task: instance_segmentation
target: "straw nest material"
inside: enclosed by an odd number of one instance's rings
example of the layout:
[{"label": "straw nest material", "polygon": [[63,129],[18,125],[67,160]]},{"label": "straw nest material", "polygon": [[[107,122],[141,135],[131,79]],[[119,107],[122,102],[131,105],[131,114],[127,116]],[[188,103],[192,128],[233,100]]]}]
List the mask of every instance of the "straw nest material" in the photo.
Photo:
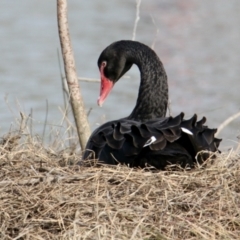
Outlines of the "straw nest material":
[{"label": "straw nest material", "polygon": [[92,166],[75,166],[80,157],[69,150],[59,151],[50,148],[44,148],[40,142],[27,136],[11,135],[3,138],[0,147],[0,239],[144,239],[148,240],[167,239],[239,239],[240,231],[240,158],[236,151],[219,155],[213,162],[209,160],[204,167],[198,167],[193,170],[162,171],[131,169],[125,166],[103,166],[96,164]]}]

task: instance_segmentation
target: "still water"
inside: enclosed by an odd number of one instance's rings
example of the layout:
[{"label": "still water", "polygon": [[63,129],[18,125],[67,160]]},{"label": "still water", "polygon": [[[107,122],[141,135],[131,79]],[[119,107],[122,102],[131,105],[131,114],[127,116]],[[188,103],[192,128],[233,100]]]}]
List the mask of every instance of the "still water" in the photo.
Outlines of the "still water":
[{"label": "still water", "polygon": [[[169,82],[172,116],[182,111],[186,113],[186,117],[191,117],[193,113],[207,116],[209,127],[217,127],[226,119],[240,110],[239,78],[240,74],[240,0],[215,0],[211,1],[203,0],[142,0],[140,8],[140,19],[137,28],[135,39],[153,47],[163,62],[168,75]],[[4,0],[0,2],[0,50],[1,54],[0,63],[0,77],[1,81],[0,94],[0,132],[1,136],[9,131],[19,117],[19,110],[28,115],[32,111],[34,133],[42,133],[47,111],[47,132],[53,126],[61,129],[63,99],[57,53],[59,46],[56,15],[56,1],[48,1],[28,0],[15,2]],[[132,38],[136,11],[136,0],[120,0],[106,1],[96,0],[88,1],[68,0],[69,26],[76,62],[77,70],[79,77],[99,78],[96,62],[101,51],[113,41]],[[131,78],[125,78],[118,82],[101,109],[95,104],[99,93],[99,84],[93,83],[81,83],[81,88],[87,109],[92,108],[89,118],[92,129],[96,128],[98,123],[127,116],[133,108],[136,100],[139,82],[139,73],[137,68],[133,67],[127,75]],[[234,145],[240,132],[240,117],[230,124],[220,133],[219,137],[223,138],[222,151]]]}]

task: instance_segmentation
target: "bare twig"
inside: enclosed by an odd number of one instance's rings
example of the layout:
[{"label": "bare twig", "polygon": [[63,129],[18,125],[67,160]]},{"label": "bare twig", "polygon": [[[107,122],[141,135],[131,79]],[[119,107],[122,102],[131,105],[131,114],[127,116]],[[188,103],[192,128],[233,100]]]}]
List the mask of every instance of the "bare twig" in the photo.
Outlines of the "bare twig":
[{"label": "bare twig", "polygon": [[237,113],[233,115],[227,119],[221,124],[220,125],[218,128],[218,130],[216,134],[214,135],[217,136],[218,136],[221,131],[231,122],[237,118],[240,117],[240,112]]},{"label": "bare twig", "polygon": [[46,98],[46,113],[44,122],[44,126],[42,136],[42,141],[44,141],[44,138],[47,124],[48,112],[48,101]]},{"label": "bare twig", "polygon": [[30,131],[30,135],[32,138],[33,134],[33,110],[31,107],[30,114],[30,126],[29,124]]},{"label": "bare twig", "polygon": [[[61,78],[62,86],[62,90],[64,102],[64,114],[63,119],[64,121],[67,117],[68,118],[69,101],[69,92],[67,88],[66,90],[66,79],[63,73],[62,72],[61,64],[60,59],[60,55],[59,50],[57,51],[58,57],[58,61],[60,74]],[[67,125],[67,129],[69,129],[68,134],[69,142],[69,146],[71,146],[71,133],[70,128],[71,130],[69,123],[69,121],[65,121],[66,125]]]},{"label": "bare twig", "polygon": [[65,73],[69,90],[71,103],[72,108],[77,129],[79,139],[82,150],[85,148],[87,142],[91,132],[90,128],[85,111],[84,105],[80,90],[76,71],[74,58],[70,38],[68,29],[67,12],[67,0],[57,0],[57,15],[58,21],[59,35],[61,46],[64,64]]},{"label": "bare twig", "polygon": [[140,20],[140,10],[141,0],[136,0],[136,14],[134,26],[132,40],[135,40],[136,36],[137,25],[139,20]]},{"label": "bare twig", "polygon": [[19,134],[25,133],[24,132],[25,128],[26,130],[27,125],[27,121],[29,117],[30,116],[26,117],[26,116],[21,110],[20,112],[21,120],[20,121]]},{"label": "bare twig", "polygon": [[171,100],[169,99],[167,107],[168,108],[169,116],[173,115],[172,114],[171,107]]},{"label": "bare twig", "polygon": [[89,116],[92,110],[92,108],[90,108],[87,113],[87,116]]},{"label": "bare twig", "polygon": [[151,14],[152,21],[155,27],[156,27],[156,31],[153,42],[151,48],[154,49],[157,38],[159,32],[159,28],[157,27],[154,19],[152,15]]},{"label": "bare twig", "polygon": [[82,78],[84,77],[79,77],[78,79],[79,81],[88,82],[100,83],[100,80],[99,79],[91,78],[84,78],[86,77]]},{"label": "bare twig", "polygon": [[[83,77],[79,77],[78,80],[83,82],[87,82],[100,83],[100,80],[95,78],[89,78]],[[125,78],[129,79],[131,77],[127,75],[123,76],[123,78]]]},{"label": "bare twig", "polygon": [[66,90],[66,78],[62,72],[61,64],[60,59],[60,55],[59,51],[57,51],[58,59],[59,69],[62,82],[62,89],[64,102],[64,106],[66,109],[67,104],[69,101],[69,92],[67,88]]}]

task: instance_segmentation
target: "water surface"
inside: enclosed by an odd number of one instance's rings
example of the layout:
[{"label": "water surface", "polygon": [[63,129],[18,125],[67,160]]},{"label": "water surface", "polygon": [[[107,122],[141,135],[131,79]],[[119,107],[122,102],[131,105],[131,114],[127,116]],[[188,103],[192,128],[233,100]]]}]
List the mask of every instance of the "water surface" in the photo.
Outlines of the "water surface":
[{"label": "water surface", "polygon": [[[230,116],[239,111],[240,96],[239,92],[240,58],[240,32],[239,28],[240,16],[240,2],[236,0],[201,1],[193,0],[142,0],[140,11],[140,18],[135,39],[153,47],[164,63],[168,76],[169,82],[172,116],[182,111],[186,113],[186,117],[190,117],[196,112],[200,117],[204,115],[208,117],[208,126],[217,127]],[[19,116],[19,110],[28,115],[32,110],[33,116],[33,131],[41,135],[47,111],[47,123],[49,127],[61,128],[63,101],[57,54],[59,47],[56,16],[56,1],[42,1],[32,0],[18,1],[13,4],[6,0],[0,2],[0,33],[1,45],[0,72],[1,80],[0,97],[1,101],[0,110],[0,135],[6,133]],[[101,0],[84,1],[70,0],[69,5],[69,26],[75,56],[78,75],[82,77],[99,78],[99,74],[96,62],[101,51],[108,45],[114,41],[122,39],[131,39],[135,18],[135,1],[131,0],[99,1]],[[99,85],[92,83],[81,83],[81,88],[87,109],[92,108],[89,118],[92,129],[96,128],[98,123],[127,116],[133,108],[136,100],[139,82],[139,73],[137,68],[133,67],[129,73],[130,79],[126,78],[118,82],[102,108],[98,107],[96,103],[99,92]],[[233,146],[240,132],[240,119],[236,119],[221,132],[220,137],[224,138],[223,149]],[[48,112],[46,105],[47,100]]]}]

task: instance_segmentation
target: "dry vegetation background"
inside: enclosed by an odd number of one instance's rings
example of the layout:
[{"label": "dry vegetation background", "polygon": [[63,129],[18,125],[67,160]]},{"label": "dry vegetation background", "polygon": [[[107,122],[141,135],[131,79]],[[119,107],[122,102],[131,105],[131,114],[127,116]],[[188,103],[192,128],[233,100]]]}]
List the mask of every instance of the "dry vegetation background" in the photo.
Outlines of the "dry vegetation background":
[{"label": "dry vegetation background", "polygon": [[95,165],[78,167],[76,163],[80,157],[73,148],[61,149],[60,142],[44,147],[40,139],[36,136],[34,137],[22,130],[18,132],[12,132],[2,138],[0,146],[0,239],[152,239],[239,239],[240,233],[240,156],[235,150],[220,155],[212,162],[208,161],[204,167],[198,167],[193,170],[164,171],[133,169],[123,166],[107,166]]}]

